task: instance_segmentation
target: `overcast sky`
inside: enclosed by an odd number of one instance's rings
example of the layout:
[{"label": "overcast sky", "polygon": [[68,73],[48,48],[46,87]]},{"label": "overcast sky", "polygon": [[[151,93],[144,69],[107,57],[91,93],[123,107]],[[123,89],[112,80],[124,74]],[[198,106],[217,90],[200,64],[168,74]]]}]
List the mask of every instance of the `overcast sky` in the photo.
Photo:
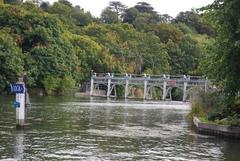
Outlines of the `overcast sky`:
[{"label": "overcast sky", "polygon": [[[149,3],[155,10],[156,11],[161,14],[165,14],[166,13],[173,17],[175,17],[179,12],[184,11],[190,10],[193,8],[198,8],[204,6],[213,2],[215,0],[115,0],[121,2],[125,5],[129,7],[133,7],[137,2],[144,2],[142,1]],[[115,1],[113,0],[69,0],[74,6],[78,5],[83,8],[84,8],[85,11],[90,11],[93,16],[99,17],[102,11],[109,3],[109,1]],[[58,0],[46,0],[52,3]]]}]

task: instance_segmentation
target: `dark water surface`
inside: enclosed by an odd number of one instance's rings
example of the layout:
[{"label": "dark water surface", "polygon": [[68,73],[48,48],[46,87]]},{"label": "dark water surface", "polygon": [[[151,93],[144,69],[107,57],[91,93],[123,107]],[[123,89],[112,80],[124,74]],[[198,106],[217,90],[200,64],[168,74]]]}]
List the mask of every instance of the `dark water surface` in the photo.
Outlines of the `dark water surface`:
[{"label": "dark water surface", "polygon": [[27,126],[21,131],[17,131],[15,125],[15,109],[13,106],[14,97],[0,96],[0,160],[90,160],[94,161],[103,160],[178,160],[225,160],[229,161],[240,160],[240,142],[235,140],[222,139],[196,134],[192,129],[191,124],[186,120],[186,116],[189,111],[189,105],[177,102],[164,102],[111,100],[96,98],[79,98],[51,97],[31,98],[32,106],[28,112]]}]

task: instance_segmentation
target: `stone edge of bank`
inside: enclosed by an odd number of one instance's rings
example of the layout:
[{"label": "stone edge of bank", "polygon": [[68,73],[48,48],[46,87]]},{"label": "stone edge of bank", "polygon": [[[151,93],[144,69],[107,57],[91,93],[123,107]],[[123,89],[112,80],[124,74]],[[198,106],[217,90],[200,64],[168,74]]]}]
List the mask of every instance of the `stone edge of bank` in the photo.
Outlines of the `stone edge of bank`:
[{"label": "stone edge of bank", "polygon": [[201,122],[198,118],[194,116],[193,119],[193,123],[198,133],[204,134],[207,135],[221,136],[222,137],[231,138],[240,139],[240,127],[236,127],[228,125],[220,125],[209,123]]}]

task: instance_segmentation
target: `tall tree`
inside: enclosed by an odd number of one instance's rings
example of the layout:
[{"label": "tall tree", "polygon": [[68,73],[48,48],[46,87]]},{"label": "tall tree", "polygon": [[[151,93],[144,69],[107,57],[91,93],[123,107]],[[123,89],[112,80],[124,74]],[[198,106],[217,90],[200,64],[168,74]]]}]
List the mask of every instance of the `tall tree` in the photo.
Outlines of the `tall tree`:
[{"label": "tall tree", "polygon": [[209,59],[209,66],[207,67],[208,75],[219,83],[223,87],[230,104],[232,103],[240,90],[240,58],[240,31],[239,33],[240,25],[240,14],[239,10],[240,6],[240,0],[215,0],[213,4],[209,6],[206,10],[207,12],[215,23],[215,26],[217,30],[217,35],[216,42],[213,47],[211,55]]},{"label": "tall tree", "polygon": [[159,18],[162,24],[163,23],[168,23],[172,22],[173,19],[174,18],[167,14],[163,14],[158,16],[161,18]]},{"label": "tall tree", "polygon": [[107,8],[114,12],[116,12],[118,16],[122,15],[122,14],[126,9],[127,7],[125,5],[118,1],[111,1],[110,0],[109,5]]},{"label": "tall tree", "polygon": [[17,45],[14,38],[8,33],[10,30],[10,28],[6,28],[5,30],[0,30],[0,73],[1,71],[0,78],[0,91],[3,91],[11,82],[15,82],[19,76],[21,76],[23,73],[24,68],[23,67],[23,55],[21,55],[21,50]]},{"label": "tall tree", "polygon": [[135,6],[136,9],[140,12],[145,12],[149,13],[153,12],[153,8],[149,3],[143,2],[138,2]]},{"label": "tall tree", "polygon": [[214,34],[214,30],[209,25],[205,23],[200,19],[202,19],[200,14],[197,11],[193,10],[192,11],[180,12],[176,17],[174,20],[175,23],[184,23],[190,27],[195,30],[200,34],[205,34],[212,35]]},{"label": "tall tree", "polygon": [[139,14],[139,11],[134,7],[126,9],[123,15],[122,14],[123,21],[124,23],[128,23],[132,24]]},{"label": "tall tree", "polygon": [[6,4],[16,4],[14,5],[18,4],[21,4],[22,2],[22,0],[4,0],[2,1]]},{"label": "tall tree", "polygon": [[118,23],[119,21],[118,14],[117,13],[113,11],[108,8],[107,8],[102,11],[100,19],[105,23],[111,24],[112,23]]}]

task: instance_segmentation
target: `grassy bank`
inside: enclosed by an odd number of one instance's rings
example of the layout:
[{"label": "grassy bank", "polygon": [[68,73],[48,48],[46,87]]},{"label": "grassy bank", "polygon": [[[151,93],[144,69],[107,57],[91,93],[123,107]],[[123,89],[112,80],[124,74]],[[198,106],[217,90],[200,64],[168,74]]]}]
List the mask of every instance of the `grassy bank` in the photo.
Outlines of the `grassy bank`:
[{"label": "grassy bank", "polygon": [[226,100],[226,96],[225,96],[220,92],[215,92],[217,91],[211,92],[206,92],[199,90],[195,91],[194,95],[191,101],[192,105],[192,109],[188,116],[191,120],[194,116],[196,116],[203,122],[207,122],[222,125],[240,126],[240,100],[238,97],[232,104],[228,104]]}]

